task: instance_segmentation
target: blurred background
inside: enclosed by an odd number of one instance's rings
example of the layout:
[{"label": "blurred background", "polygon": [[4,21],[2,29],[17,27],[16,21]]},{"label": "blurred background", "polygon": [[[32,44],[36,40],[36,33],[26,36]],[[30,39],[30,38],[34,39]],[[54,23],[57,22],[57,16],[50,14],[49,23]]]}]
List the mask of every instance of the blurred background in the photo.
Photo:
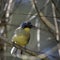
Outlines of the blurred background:
[{"label": "blurred background", "polygon": [[[31,21],[32,24],[40,28],[41,29],[32,29],[31,31],[31,35],[29,43],[26,47],[27,48],[32,51],[37,52],[38,54],[42,53],[46,53],[47,55],[47,57],[43,60],[60,60],[60,49],[59,45],[60,39],[60,5],[59,7],[60,0],[34,0],[36,3],[37,8],[35,7],[34,6],[33,0],[0,0],[0,36],[3,36],[3,38],[5,37],[10,42],[16,28],[19,27],[22,22],[27,21]],[[4,42],[1,38],[0,40],[0,60],[23,60],[21,59],[28,60],[33,60],[32,57],[28,59],[24,59],[24,58],[25,57],[20,58],[22,57],[18,57],[11,55],[11,54],[10,52],[12,47],[6,43],[4,43]],[[28,58],[29,54],[27,53],[25,53],[26,57],[25,58]],[[34,60],[40,60],[39,58],[35,57],[34,56]],[[38,8],[38,12],[37,10]],[[39,15],[40,13],[40,17]],[[47,58],[49,59],[46,59]]]}]

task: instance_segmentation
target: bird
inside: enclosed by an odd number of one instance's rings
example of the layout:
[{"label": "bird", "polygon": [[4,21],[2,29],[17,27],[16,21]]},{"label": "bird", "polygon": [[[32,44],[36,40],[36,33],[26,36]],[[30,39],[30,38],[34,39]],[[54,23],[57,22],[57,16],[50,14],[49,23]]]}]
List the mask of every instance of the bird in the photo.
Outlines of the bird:
[{"label": "bird", "polygon": [[[31,28],[35,27],[30,23],[32,22],[24,22],[20,25],[21,26],[16,29],[14,34],[12,38],[12,42],[20,46],[25,47],[26,47],[26,46],[29,42],[30,38],[30,34]],[[17,48],[13,47],[11,50],[11,54],[15,54],[14,53],[16,54],[17,50]],[[22,52],[23,54],[22,49],[20,53],[22,54]]]}]

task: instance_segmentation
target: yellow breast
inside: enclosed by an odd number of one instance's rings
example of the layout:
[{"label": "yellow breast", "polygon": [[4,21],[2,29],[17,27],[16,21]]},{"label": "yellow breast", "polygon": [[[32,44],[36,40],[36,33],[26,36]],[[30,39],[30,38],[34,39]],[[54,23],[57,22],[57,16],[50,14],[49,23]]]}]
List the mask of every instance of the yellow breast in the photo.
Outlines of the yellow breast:
[{"label": "yellow breast", "polygon": [[27,45],[28,41],[29,41],[30,33],[30,28],[24,28],[23,33],[22,31],[20,35],[16,34],[18,35],[14,36],[12,40],[14,41],[12,42],[17,42],[15,43],[21,46],[23,46]]},{"label": "yellow breast", "polygon": [[30,28],[25,28],[23,29],[27,32],[30,32]]},{"label": "yellow breast", "polygon": [[17,36],[13,38],[13,41],[17,43],[16,44],[20,45],[21,46],[25,46],[26,45],[28,41],[28,37],[27,37],[23,35],[19,36]]}]

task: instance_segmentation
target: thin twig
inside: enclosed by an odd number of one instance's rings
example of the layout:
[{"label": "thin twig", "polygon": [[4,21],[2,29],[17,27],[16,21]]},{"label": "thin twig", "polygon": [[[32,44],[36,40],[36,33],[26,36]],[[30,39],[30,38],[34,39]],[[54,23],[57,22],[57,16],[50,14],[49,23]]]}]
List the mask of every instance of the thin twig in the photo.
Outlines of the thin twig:
[{"label": "thin twig", "polygon": [[39,12],[39,11],[36,4],[35,0],[33,0],[33,3],[36,11],[39,18],[48,28],[48,30],[51,34],[51,35],[55,36],[51,30],[53,30],[55,33],[55,27],[52,23],[48,21],[46,17],[42,17],[40,16],[44,16],[42,12]]},{"label": "thin twig", "polygon": [[10,41],[6,38],[2,36],[0,36],[0,40],[1,38],[3,42],[9,44],[9,46],[13,46],[17,48],[18,49],[20,49],[26,52],[27,53],[31,54],[29,55],[37,56],[38,54],[37,53],[32,51],[28,49],[18,45],[12,42],[8,42]]},{"label": "thin twig", "polygon": [[[58,32],[59,34],[58,24],[56,18],[54,18],[55,28],[57,34],[56,35],[56,40],[59,41],[59,36]],[[52,4],[53,16],[57,17],[56,16],[55,11],[55,7],[53,3]],[[60,46],[58,45],[57,45],[59,54],[60,56]]]}]

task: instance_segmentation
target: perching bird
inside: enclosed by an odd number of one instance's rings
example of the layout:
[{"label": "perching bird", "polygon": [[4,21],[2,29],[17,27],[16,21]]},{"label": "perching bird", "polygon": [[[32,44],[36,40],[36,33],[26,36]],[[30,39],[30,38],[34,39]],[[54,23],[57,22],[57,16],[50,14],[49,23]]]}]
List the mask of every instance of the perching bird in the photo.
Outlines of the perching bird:
[{"label": "perching bird", "polygon": [[[35,27],[30,23],[32,22],[25,22],[23,23],[22,23],[20,27],[17,28],[13,37],[12,38],[12,42],[23,47],[25,47],[28,43],[30,39],[30,32],[31,28]],[[11,54],[16,53],[17,49],[18,48],[13,47],[11,51]],[[22,55],[22,50],[21,53]],[[15,49],[15,50],[14,51],[14,49]]]}]

